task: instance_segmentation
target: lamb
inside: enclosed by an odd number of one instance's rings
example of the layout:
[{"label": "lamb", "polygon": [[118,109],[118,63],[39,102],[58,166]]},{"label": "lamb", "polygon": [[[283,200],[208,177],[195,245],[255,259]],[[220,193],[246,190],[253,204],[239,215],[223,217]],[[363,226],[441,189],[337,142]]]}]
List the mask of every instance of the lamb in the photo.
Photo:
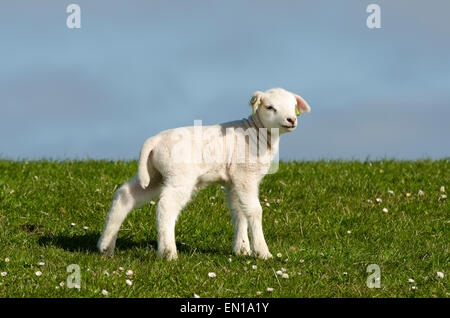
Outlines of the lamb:
[{"label": "lamb", "polygon": [[[118,232],[123,221],[131,210],[159,197],[156,213],[156,220],[159,256],[171,260],[177,259],[175,236],[175,226],[178,215],[190,199],[193,191],[213,183],[218,183],[224,186],[234,228],[233,252],[238,255],[249,255],[265,259],[272,257],[265,240],[262,227],[262,210],[258,196],[259,183],[269,171],[271,162],[278,153],[280,135],[294,130],[297,126],[297,115],[310,112],[310,106],[301,96],[280,88],[274,88],[264,92],[256,91],[249,102],[254,112],[246,119],[205,127],[197,126],[185,127],[168,130],[146,140],[141,149],[136,176],[117,190],[113,200],[100,238],[97,244],[100,253],[109,256],[113,255]],[[251,247],[248,235],[250,229]]]}]

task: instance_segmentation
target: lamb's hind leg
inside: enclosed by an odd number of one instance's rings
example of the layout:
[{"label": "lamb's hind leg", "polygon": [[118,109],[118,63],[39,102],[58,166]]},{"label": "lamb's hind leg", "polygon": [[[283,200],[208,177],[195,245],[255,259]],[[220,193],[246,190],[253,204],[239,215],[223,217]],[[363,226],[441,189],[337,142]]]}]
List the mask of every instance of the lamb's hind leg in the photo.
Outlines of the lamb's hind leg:
[{"label": "lamb's hind leg", "polygon": [[143,190],[136,178],[131,181],[121,186],[116,192],[106,219],[102,234],[97,244],[98,249],[100,253],[109,256],[113,255],[118,232],[127,215],[135,208],[139,207],[148,202],[159,195],[160,187],[159,182],[154,182],[150,184],[148,188],[144,189]]},{"label": "lamb's hind leg", "polygon": [[156,221],[158,240],[158,252],[160,257],[163,257],[169,260],[177,259],[177,254],[175,236],[175,228],[177,217],[182,209],[189,200],[193,191],[194,183],[187,183],[184,179],[179,183],[175,183],[170,181],[166,181],[166,185],[162,191],[156,213]]}]

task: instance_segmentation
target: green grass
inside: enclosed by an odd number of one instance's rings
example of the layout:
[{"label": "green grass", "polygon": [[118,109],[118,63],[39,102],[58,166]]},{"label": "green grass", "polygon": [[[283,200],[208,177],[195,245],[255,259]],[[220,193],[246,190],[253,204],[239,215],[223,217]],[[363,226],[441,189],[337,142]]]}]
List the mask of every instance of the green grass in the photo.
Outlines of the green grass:
[{"label": "green grass", "polygon": [[[23,162],[0,160],[0,272],[8,272],[5,277],[0,276],[0,297],[105,297],[100,293],[104,289],[110,293],[107,297],[193,297],[194,293],[204,297],[449,297],[449,199],[441,198],[440,186],[450,187],[450,160],[427,161],[307,162],[281,163],[278,173],[265,177],[261,185],[260,198],[263,203],[265,236],[274,259],[264,261],[248,257],[235,257],[231,252],[233,229],[220,186],[211,186],[199,192],[181,214],[176,229],[179,260],[172,262],[160,260],[156,254],[155,206],[148,205],[131,213],[121,228],[114,258],[107,259],[97,254],[95,245],[100,233],[114,192],[119,185],[133,176],[137,168],[137,162],[92,161],[58,162],[49,161]],[[71,274],[65,270],[69,264],[78,264],[81,269],[81,289],[55,288]],[[368,264],[378,264],[381,270],[381,289],[371,289],[366,286]],[[125,284],[127,269],[134,270],[133,286]],[[285,279],[274,273],[284,267],[290,278]],[[436,271],[444,272],[445,278],[438,278]],[[218,277],[208,278],[208,272],[215,272]],[[266,197],[270,204],[268,208],[262,200]],[[37,270],[43,271],[41,276],[34,275]],[[266,292],[267,287],[275,288],[273,292]],[[377,203],[375,198],[381,198],[383,203]],[[419,190],[425,191],[423,196],[418,195]]]}]

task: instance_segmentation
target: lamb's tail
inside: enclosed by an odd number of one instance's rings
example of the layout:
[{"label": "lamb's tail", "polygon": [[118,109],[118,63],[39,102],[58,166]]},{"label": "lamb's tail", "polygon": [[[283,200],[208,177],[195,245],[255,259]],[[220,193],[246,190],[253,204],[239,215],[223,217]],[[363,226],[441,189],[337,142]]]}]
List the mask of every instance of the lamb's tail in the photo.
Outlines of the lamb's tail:
[{"label": "lamb's tail", "polygon": [[139,183],[144,190],[150,183],[150,175],[148,169],[148,162],[150,154],[152,151],[157,141],[156,137],[151,137],[145,141],[141,149],[139,161],[138,166],[138,179]]}]

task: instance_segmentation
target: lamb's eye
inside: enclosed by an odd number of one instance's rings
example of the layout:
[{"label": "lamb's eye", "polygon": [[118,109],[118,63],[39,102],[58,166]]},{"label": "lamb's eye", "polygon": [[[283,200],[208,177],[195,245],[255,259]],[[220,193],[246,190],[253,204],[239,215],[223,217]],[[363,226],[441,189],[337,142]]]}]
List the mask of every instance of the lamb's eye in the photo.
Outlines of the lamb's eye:
[{"label": "lamb's eye", "polygon": [[272,111],[276,112],[276,110],[272,105],[271,107],[270,105],[265,107],[269,110],[274,110]]}]

